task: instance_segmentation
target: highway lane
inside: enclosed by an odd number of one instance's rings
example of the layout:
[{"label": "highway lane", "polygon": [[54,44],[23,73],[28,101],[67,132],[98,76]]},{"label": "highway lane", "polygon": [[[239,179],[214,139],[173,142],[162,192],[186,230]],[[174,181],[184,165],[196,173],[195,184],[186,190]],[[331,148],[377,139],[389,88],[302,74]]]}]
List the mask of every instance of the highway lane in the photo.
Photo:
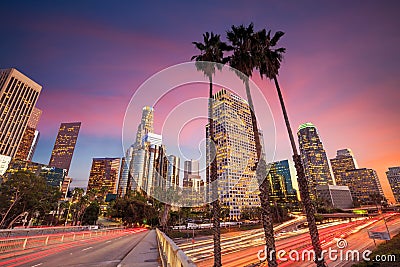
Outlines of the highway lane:
[{"label": "highway lane", "polygon": [[[371,224],[376,222],[376,219],[367,219],[365,220],[352,222],[339,225],[332,225],[326,228],[320,229],[320,238],[323,244],[323,248],[327,246],[336,246],[336,238],[340,238],[342,236],[349,238],[355,236],[354,242],[357,243],[361,236],[368,239],[367,230],[365,230],[376,226]],[[234,240],[229,240],[232,244],[231,249],[223,249],[222,261],[224,266],[245,266],[254,263],[259,262],[257,256],[257,252],[264,247],[259,245],[261,240],[254,240],[254,246],[243,246],[244,244],[239,241],[234,244]],[[300,231],[296,233],[287,233],[276,239],[277,250],[284,249],[287,251],[294,249],[300,251],[311,248],[310,239],[308,232]],[[181,244],[187,252],[196,262],[199,266],[210,266],[212,263],[212,255],[206,255],[209,253],[208,244],[200,245],[200,247],[190,247],[189,244]],[[393,222],[389,222],[389,228],[392,228],[393,234],[400,230],[395,223],[399,221],[398,217]],[[297,266],[302,265],[299,263],[281,262],[281,266]],[[308,267],[310,263],[303,265]],[[361,228],[366,227],[364,231]],[[358,243],[364,243],[364,240]],[[202,254],[207,257],[201,257]],[[361,231],[358,233],[354,233],[357,231]],[[373,244],[373,240],[369,240]]]},{"label": "highway lane", "polygon": [[24,256],[15,262],[7,265],[3,265],[0,262],[0,266],[22,266],[26,267],[31,266],[40,267],[67,266],[83,266],[87,267],[102,266],[106,267],[117,266],[126,255],[150,232],[148,231],[139,232],[127,231],[122,234],[111,237],[104,237],[92,240],[84,240],[76,242],[64,244],[53,249],[33,253]]}]

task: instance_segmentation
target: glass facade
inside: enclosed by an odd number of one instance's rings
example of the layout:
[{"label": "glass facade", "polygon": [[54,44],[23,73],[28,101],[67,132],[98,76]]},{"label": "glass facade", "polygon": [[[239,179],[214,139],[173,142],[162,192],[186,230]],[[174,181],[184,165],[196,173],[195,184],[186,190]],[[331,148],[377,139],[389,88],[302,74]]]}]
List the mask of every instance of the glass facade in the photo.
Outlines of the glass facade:
[{"label": "glass facade", "polygon": [[70,166],[72,160],[73,154],[77,140],[81,125],[81,122],[73,122],[71,123],[61,123],[55,143],[51,156],[49,163],[49,166],[65,169],[68,174]]},{"label": "glass facade", "polygon": [[289,203],[294,203],[298,202],[297,194],[295,189],[293,187],[291,178],[291,174],[289,166],[289,160],[282,160],[269,164],[269,168],[268,177],[270,185],[270,198],[271,202],[275,202],[283,205]]},{"label": "glass facade", "polygon": [[14,173],[18,171],[28,171],[33,173],[38,176],[43,177],[49,185],[60,188],[61,191],[62,184],[66,175],[66,173],[64,169],[57,168],[49,166],[42,164],[23,160],[14,159],[10,163],[6,172],[4,175],[5,179],[7,179]]},{"label": "glass facade", "polygon": [[[221,205],[229,208],[229,216],[232,221],[240,218],[241,210],[246,207],[252,207],[260,205],[258,194],[258,183],[255,177],[254,168],[257,158],[251,116],[249,107],[246,101],[225,89],[222,89],[213,96],[213,114],[215,139],[218,182],[218,192],[221,203]],[[210,162],[210,150],[207,146],[207,162]],[[207,172],[206,183],[210,182],[209,172]]]},{"label": "glass facade", "polygon": [[22,139],[19,145],[17,152],[15,156],[16,159],[29,160],[31,160],[33,156],[34,150],[31,149],[36,146],[37,140],[37,133],[36,129],[40,119],[42,112],[41,110],[35,107],[34,108],[29,119]]},{"label": "glass facade", "polygon": [[120,166],[120,158],[93,158],[92,165],[89,178],[88,186],[88,190],[94,189],[100,192],[105,188],[105,194],[117,194],[117,186],[119,174]]},{"label": "glass facade", "polygon": [[316,200],[316,185],[332,185],[334,184],[331,173],[326,154],[316,128],[313,124],[309,123],[301,124],[298,130],[298,137],[300,149],[300,152],[305,173],[308,183],[310,195],[311,199]]},{"label": "glass facade", "polygon": [[374,204],[373,197],[375,195],[379,195],[384,196],[382,188],[376,172],[376,170],[364,168],[359,169],[347,170],[342,178],[342,185],[348,186],[351,192],[352,198],[361,204],[361,205]]},{"label": "glass facade", "polygon": [[390,167],[388,171],[386,172],[387,178],[388,180],[394,196],[397,203],[400,203],[400,167]]},{"label": "glass facade", "polygon": [[336,157],[330,160],[332,169],[337,186],[338,185],[343,185],[343,178],[342,178],[345,174],[346,171],[349,170],[357,169],[357,165],[354,157],[353,154],[350,149],[342,149],[337,151],[337,153]]}]

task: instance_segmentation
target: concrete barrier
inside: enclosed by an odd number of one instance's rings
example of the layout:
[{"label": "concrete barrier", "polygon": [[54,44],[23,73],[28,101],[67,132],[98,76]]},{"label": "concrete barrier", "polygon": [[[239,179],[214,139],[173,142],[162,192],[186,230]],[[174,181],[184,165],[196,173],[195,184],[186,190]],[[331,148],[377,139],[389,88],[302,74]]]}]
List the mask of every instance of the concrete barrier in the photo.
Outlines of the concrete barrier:
[{"label": "concrete barrier", "polygon": [[164,267],[194,267],[196,266],[192,261],[167,235],[158,229],[156,229],[157,237],[158,242],[162,261]]}]

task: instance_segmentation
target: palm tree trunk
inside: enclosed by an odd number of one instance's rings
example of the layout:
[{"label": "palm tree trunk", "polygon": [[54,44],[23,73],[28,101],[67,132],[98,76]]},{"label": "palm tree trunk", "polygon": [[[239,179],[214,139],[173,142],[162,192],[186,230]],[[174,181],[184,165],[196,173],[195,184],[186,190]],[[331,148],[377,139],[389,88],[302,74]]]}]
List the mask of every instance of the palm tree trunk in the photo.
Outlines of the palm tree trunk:
[{"label": "palm tree trunk", "polygon": [[[246,91],[246,95],[248,102],[249,105],[253,129],[255,142],[257,155],[257,160],[260,160],[261,158],[261,149],[262,151],[260,140],[258,128],[256,119],[255,115],[255,111],[253,103],[249,85],[249,81],[247,78],[245,82]],[[255,168],[257,167],[256,165]]]},{"label": "palm tree trunk", "polygon": [[270,189],[266,171],[267,168],[264,156],[262,154],[262,149],[260,139],[254,107],[250,90],[248,78],[245,83],[247,99],[249,104],[253,130],[258,162],[256,161],[254,168],[256,172],[256,177],[259,182],[259,189],[260,193],[259,195],[262,213],[262,221],[264,230],[266,246],[268,266],[271,267],[277,267],[276,252],[274,236],[273,223],[271,213],[272,215],[269,196]]},{"label": "palm tree trunk", "polygon": [[[210,170],[210,180],[212,197],[213,201],[212,203],[213,225],[213,230],[214,252],[214,267],[218,267],[222,266],[221,250],[220,237],[220,206],[218,192],[218,186],[214,183],[218,183],[217,178],[217,170],[216,153],[210,153],[211,165],[209,166]],[[209,129],[210,141],[209,150],[210,152],[213,150],[215,141],[214,138],[213,112],[213,94],[212,75],[209,78],[210,83],[209,84]]]},{"label": "palm tree trunk", "polygon": [[274,81],[276,87],[285,121],[286,126],[289,136],[293,152],[293,158],[297,174],[298,184],[302,201],[304,205],[308,224],[309,231],[314,251],[316,256],[315,261],[318,267],[325,267],[326,265],[323,257],[322,256],[322,250],[319,238],[319,235],[315,220],[315,208],[312,204],[309,193],[307,181],[305,175],[304,169],[301,160],[301,156],[298,154],[293,135],[290,125],[288,117],[283,98],[279,84],[276,75]]}]

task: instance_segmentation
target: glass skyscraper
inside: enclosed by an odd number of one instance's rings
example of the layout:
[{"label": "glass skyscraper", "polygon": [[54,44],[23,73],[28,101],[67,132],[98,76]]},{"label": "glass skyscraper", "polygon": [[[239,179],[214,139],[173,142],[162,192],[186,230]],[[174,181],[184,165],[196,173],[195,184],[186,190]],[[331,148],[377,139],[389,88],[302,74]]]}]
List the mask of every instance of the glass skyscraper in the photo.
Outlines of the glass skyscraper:
[{"label": "glass skyscraper", "polygon": [[153,133],[154,129],[153,127],[154,113],[154,109],[148,106],[144,106],[142,110],[141,120],[138,126],[138,129],[136,133],[135,141],[127,150],[125,154],[125,160],[121,167],[121,175],[119,183],[118,196],[124,196],[128,190],[137,190],[143,186],[143,168],[145,151],[143,150],[144,146],[143,140],[145,136],[149,133]]},{"label": "glass skyscraper", "polygon": [[343,179],[347,170],[352,170],[357,168],[357,165],[353,154],[350,149],[342,149],[337,151],[337,156],[334,158],[330,160],[332,169],[337,186],[338,185],[345,185]]},{"label": "glass skyscraper", "polygon": [[70,123],[61,123],[51,156],[49,163],[49,166],[58,168],[65,169],[68,174],[74,151],[80,129],[81,125],[81,122],[74,122]]},{"label": "glass skyscraper", "polygon": [[387,178],[388,180],[394,196],[397,203],[400,203],[400,166],[398,167],[390,167],[388,171],[386,172]]},{"label": "glass skyscraper", "polygon": [[93,158],[92,165],[90,172],[89,180],[88,185],[88,190],[95,189],[100,193],[105,187],[105,194],[117,194],[117,186],[120,168],[120,158]]},{"label": "glass skyscraper", "polygon": [[38,132],[36,129],[40,119],[42,112],[41,110],[35,107],[34,108],[28,121],[24,134],[17,151],[15,158],[18,159],[27,160],[31,160],[38,140]]},{"label": "glass skyscraper", "polygon": [[309,190],[311,199],[316,199],[316,185],[334,185],[330,169],[325,151],[316,128],[312,123],[305,123],[300,125],[297,133],[299,142],[301,156],[307,181],[308,181]]},{"label": "glass skyscraper", "polygon": [[267,178],[269,179],[270,187],[270,198],[271,202],[276,202],[280,204],[291,203],[298,201],[296,191],[293,187],[291,178],[291,174],[288,160],[282,160],[269,164],[269,170]]},{"label": "glass skyscraper", "polygon": [[[218,186],[218,193],[222,206],[229,208],[229,215],[230,219],[239,219],[242,209],[246,207],[252,207],[260,205],[258,194],[258,183],[255,177],[254,166],[257,160],[255,144],[252,124],[250,110],[247,102],[238,96],[227,90],[223,89],[213,95],[213,110],[214,128],[216,148],[216,154]],[[207,172],[206,183],[210,182],[209,172]],[[209,153],[207,153],[207,162],[210,162]]]},{"label": "glass skyscraper", "polygon": [[366,168],[361,168],[359,169],[347,170],[342,178],[342,185],[348,186],[350,190],[353,200],[358,202],[362,205],[370,204],[374,204],[374,197],[378,195],[384,197],[384,195],[379,179],[375,170]]}]

